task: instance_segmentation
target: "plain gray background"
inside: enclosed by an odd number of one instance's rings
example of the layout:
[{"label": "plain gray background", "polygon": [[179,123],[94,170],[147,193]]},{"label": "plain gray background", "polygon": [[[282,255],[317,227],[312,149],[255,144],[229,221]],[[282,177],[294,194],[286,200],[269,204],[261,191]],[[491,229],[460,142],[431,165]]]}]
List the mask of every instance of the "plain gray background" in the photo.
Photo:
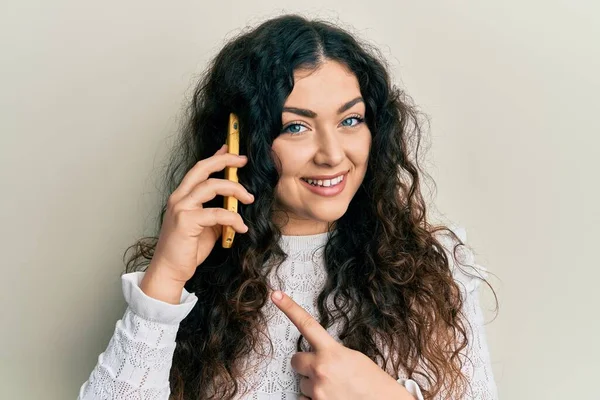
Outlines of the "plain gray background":
[{"label": "plain gray background", "polygon": [[[439,216],[464,226],[479,262],[499,277],[491,279],[500,297],[500,315],[486,327],[496,378],[502,399],[595,399],[599,352],[598,292],[599,160],[599,2],[587,1],[339,1],[252,1],[44,1],[22,0],[2,3],[0,11],[0,83],[1,265],[0,399],[73,399],[105,348],[124,307],[120,286],[123,251],[153,224],[158,200],[154,181],[194,80],[227,39],[243,28],[284,12],[301,11],[306,15],[326,17],[354,27],[355,32],[380,47],[392,66],[395,78],[431,118],[428,169],[437,184],[435,207]],[[488,322],[493,317],[489,291],[482,294]]]}]

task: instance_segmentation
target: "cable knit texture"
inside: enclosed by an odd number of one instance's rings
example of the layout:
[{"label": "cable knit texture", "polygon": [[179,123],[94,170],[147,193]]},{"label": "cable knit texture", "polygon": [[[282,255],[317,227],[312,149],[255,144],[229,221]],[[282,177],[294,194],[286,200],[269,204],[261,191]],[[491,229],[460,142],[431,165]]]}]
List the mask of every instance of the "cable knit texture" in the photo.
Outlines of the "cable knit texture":
[{"label": "cable knit texture", "polygon": [[[184,290],[179,305],[171,305],[146,296],[138,287],[145,273],[133,272],[122,276],[123,293],[128,306],[122,319],[118,321],[113,335],[105,352],[98,357],[98,362],[87,381],[80,387],[78,400],[118,399],[167,400],[169,396],[169,376],[175,344],[176,334],[180,323],[190,312],[197,300],[195,295]],[[248,373],[241,385],[245,395],[238,400],[293,400],[299,398],[299,386],[300,376],[291,369],[290,360],[296,349],[296,342],[301,333],[271,302],[267,302],[264,311],[268,321],[266,329],[273,344],[273,354],[265,340],[262,355],[245,360]],[[289,258],[269,278],[274,288],[283,290],[314,317],[318,318],[316,310],[317,299],[325,280],[323,248],[327,239],[327,233],[307,236],[283,236],[280,243]],[[469,399],[493,400],[497,397],[483,325],[483,319],[476,290],[480,281],[453,268],[454,274],[466,297],[464,311],[472,328],[465,368],[471,388]],[[423,399],[419,386],[427,382],[410,379],[401,370],[398,381],[418,400]],[[473,252],[462,246],[461,261],[474,265]],[[448,235],[439,235],[449,255],[453,244]],[[328,327],[328,332],[337,340],[338,325]],[[465,229],[453,228],[460,238],[466,242]],[[480,266],[470,272],[485,276],[485,269]]]}]

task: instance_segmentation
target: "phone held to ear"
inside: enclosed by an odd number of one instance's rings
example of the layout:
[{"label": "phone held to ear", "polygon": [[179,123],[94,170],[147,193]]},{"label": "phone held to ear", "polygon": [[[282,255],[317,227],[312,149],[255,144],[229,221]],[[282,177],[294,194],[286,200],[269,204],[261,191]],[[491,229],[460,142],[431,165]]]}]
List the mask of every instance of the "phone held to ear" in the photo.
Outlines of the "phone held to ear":
[{"label": "phone held to ear", "polygon": [[[228,146],[228,153],[239,155],[239,123],[237,115],[230,113],[226,143]],[[223,226],[222,235],[222,248],[231,248],[234,240],[235,230],[230,226]],[[232,196],[224,196],[224,209],[237,213],[238,205],[238,199]],[[238,182],[237,167],[231,167],[227,166],[225,169],[225,179],[235,182]]]}]

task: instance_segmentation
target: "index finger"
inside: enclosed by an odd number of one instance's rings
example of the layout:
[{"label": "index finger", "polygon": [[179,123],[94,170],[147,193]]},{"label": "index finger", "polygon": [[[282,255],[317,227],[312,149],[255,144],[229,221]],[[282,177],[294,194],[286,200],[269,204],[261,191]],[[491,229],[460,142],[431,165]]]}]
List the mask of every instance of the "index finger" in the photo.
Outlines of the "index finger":
[{"label": "index finger", "polygon": [[272,299],[274,303],[288,318],[298,329],[315,351],[319,351],[337,344],[337,343],[321,325],[303,308],[299,305],[290,297],[280,291],[275,291],[272,295]]},{"label": "index finger", "polygon": [[198,184],[208,179],[208,177],[213,173],[222,170],[227,166],[232,166],[241,167],[246,163],[246,158],[226,152],[226,150],[223,146],[217,153],[210,157],[199,161],[187,172],[177,189],[173,192],[172,197],[177,200],[186,195]]}]

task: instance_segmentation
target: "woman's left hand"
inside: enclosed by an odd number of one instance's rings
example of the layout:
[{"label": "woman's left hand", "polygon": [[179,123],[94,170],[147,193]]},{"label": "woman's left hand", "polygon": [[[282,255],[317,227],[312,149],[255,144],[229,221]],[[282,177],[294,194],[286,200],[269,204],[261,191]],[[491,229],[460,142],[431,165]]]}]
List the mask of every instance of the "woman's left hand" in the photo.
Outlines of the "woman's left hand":
[{"label": "woman's left hand", "polygon": [[[278,291],[273,293],[272,298],[274,303],[290,320],[298,329],[312,347],[313,352],[300,352],[293,355],[291,361],[292,368],[299,374],[303,376],[300,383],[301,399],[324,400],[342,400],[389,399],[406,400],[413,399],[412,395],[401,385],[364,354],[346,347],[336,341],[329,334],[309,313],[283,292]],[[282,298],[277,300],[277,294],[281,294]]]}]

